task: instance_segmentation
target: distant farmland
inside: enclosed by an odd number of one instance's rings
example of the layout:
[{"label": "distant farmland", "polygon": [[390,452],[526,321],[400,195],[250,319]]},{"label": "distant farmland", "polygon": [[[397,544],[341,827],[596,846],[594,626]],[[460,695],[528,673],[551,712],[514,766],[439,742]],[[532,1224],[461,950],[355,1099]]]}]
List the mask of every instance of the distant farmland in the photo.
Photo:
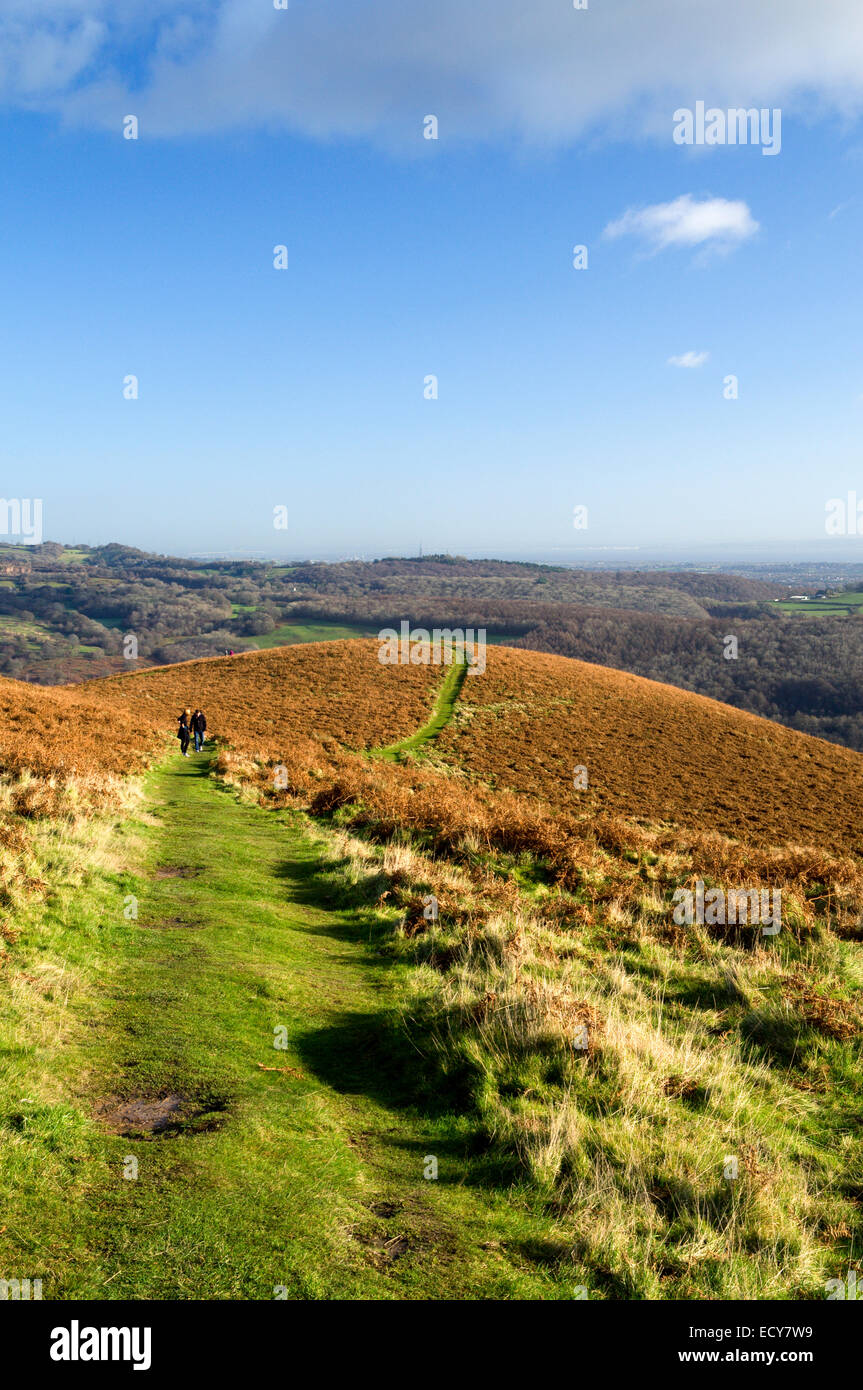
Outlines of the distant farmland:
[{"label": "distant farmland", "polygon": [[780,611],[791,614],[824,614],[832,616],[859,616],[863,608],[863,591],[851,591],[827,597],[798,600],[793,599],[778,601],[775,605]]}]

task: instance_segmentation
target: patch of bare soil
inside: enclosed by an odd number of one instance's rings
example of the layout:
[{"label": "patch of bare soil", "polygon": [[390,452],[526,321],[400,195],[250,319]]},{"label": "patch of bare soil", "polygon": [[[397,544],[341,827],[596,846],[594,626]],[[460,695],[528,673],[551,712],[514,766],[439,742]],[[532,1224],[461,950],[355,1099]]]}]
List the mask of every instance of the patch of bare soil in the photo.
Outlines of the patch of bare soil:
[{"label": "patch of bare soil", "polygon": [[97,1105],[95,1115],[102,1125],[111,1132],[126,1137],[160,1136],[185,1132],[201,1132],[218,1127],[224,1119],[224,1104],[218,1103],[204,1104],[190,1097],[172,1093],[163,1097],[109,1098]]},{"label": "patch of bare soil", "polygon": [[381,1233],[355,1232],[355,1238],[367,1249],[369,1262],[379,1268],[383,1268],[401,1258],[410,1248],[410,1243],[406,1235],[396,1235],[389,1237]]},{"label": "patch of bare soil", "polygon": [[370,1210],[377,1216],[384,1219],[390,1219],[399,1213],[403,1208],[401,1204],[385,1201],[367,1204]]},{"label": "patch of bare soil", "polygon": [[164,917],[154,922],[139,921],[138,925],[148,930],[169,929],[183,929],[200,930],[204,928],[205,923],[180,916]]}]

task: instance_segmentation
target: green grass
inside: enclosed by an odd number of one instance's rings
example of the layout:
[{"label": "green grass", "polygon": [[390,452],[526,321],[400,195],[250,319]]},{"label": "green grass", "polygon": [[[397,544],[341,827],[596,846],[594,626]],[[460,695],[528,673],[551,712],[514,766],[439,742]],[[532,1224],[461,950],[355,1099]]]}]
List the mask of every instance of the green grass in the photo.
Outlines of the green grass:
[{"label": "green grass", "polygon": [[[623,909],[599,870],[589,890],[546,898],[541,864],[528,854],[490,856],[478,839],[461,847],[455,862],[424,859],[421,833],[377,845],[373,825],[367,845],[371,904],[386,886],[391,904],[411,908],[428,892],[446,894],[438,924],[393,931],[384,946],[394,958],[412,966],[403,1027],[425,1054],[430,1090],[463,1078],[465,1106],[498,1152],[517,1156],[518,1167],[561,1220],[554,1235],[562,1260],[579,1259],[591,1297],[659,1300],[824,1298],[825,1281],[858,1266],[863,1227],[859,1117],[863,1110],[863,1047],[859,1004],[863,973],[859,942],[835,937],[822,922],[802,932],[788,903],[786,929],[775,939],[722,940],[696,928],[688,939],[667,939],[667,908],[649,892],[654,857],[634,856],[633,877],[644,881],[644,896]],[[490,876],[517,881],[523,890],[517,908],[489,910]],[[362,805],[335,813],[346,836],[365,833]],[[589,1021],[590,1051],[573,1048],[577,1020]],[[729,1181],[724,1169],[730,1154],[740,1165]],[[345,884],[360,880],[355,866]]]},{"label": "green grass", "polygon": [[253,645],[261,649],[294,644],[373,636],[372,627],[356,624],[321,623],[289,624],[279,626],[269,633],[255,636],[252,640]]},{"label": "green grass", "polygon": [[[141,810],[100,840],[97,822],[77,834],[44,824],[38,831],[43,874],[56,885],[47,902],[23,912],[0,1034],[0,1277],[42,1278],[45,1299],[268,1299],[283,1285],[291,1298],[567,1298],[584,1279],[576,1262],[560,1263],[558,1226],[488,1147],[460,1105],[456,1083],[429,1098],[424,1080],[429,1064],[400,1025],[397,1006],[408,968],[376,951],[368,916],[344,906],[338,871],[290,815],[244,804],[211,777],[209,755],[171,760],[147,777]],[[190,1109],[173,1135],[124,1137],[108,1133],[95,1114],[100,1103],[164,1097],[186,1096]],[[180,865],[196,871],[192,878],[159,878],[158,869]],[[438,1157],[438,1180],[423,1177],[426,1155]],[[138,920],[123,917],[131,893],[137,900]],[[275,1028],[286,1028],[287,1049],[274,1047]],[[130,1158],[138,1160],[138,1178],[123,1177]]]},{"label": "green grass", "polygon": [[[14,916],[23,936],[0,954],[0,1278],[41,1279],[46,1299],[269,1299],[283,1286],[291,1299],[568,1299],[582,1285],[593,1299],[822,1298],[825,1281],[857,1265],[863,1228],[859,1120],[863,1099],[858,1001],[863,978],[858,941],[838,939],[823,925],[741,945],[698,930],[682,942],[662,932],[668,916],[650,891],[657,855],[631,858],[644,897],[597,903],[601,865],[589,891],[554,895],[542,861],[464,845],[459,862],[423,859],[406,834],[363,845],[353,825],[321,827],[288,810],[268,810],[214,778],[212,755],[174,757],[146,776],[138,809],[125,820],[36,824],[36,860],[27,873],[51,887]],[[169,1096],[184,1098],[172,1132],[112,1134],[100,1110]],[[428,724],[378,757],[421,751],[451,717],[467,667],[447,668]],[[420,932],[399,929],[400,910],[440,878],[452,909]],[[483,897],[494,878],[522,887],[520,906],[492,909]],[[574,1028],[589,1019],[590,1049],[574,1042]],[[547,895],[571,912],[542,917]],[[740,1160],[733,1182],[722,1173],[727,1154]],[[436,1181],[423,1176],[429,1155],[440,1165]]]},{"label": "green grass", "polygon": [[1,615],[0,620],[0,636],[19,637],[25,637],[39,643],[53,639],[55,635],[48,628],[36,621],[26,621],[14,615]]}]

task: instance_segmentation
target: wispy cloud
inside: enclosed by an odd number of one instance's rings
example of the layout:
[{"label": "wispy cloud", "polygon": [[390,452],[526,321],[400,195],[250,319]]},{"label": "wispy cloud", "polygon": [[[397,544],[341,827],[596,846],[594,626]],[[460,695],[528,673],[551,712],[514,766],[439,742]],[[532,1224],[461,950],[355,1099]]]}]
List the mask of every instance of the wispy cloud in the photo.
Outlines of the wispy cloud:
[{"label": "wispy cloud", "polygon": [[604,229],[604,236],[611,238],[631,235],[640,238],[653,252],[673,247],[689,248],[703,246],[727,250],[754,235],[759,225],[753,218],[746,202],[714,198],[698,199],[687,193],[670,202],[652,205],[638,210],[630,209]]},{"label": "wispy cloud", "polygon": [[680,355],[673,355],[667,359],[669,365],[684,368],[696,368],[704,364],[708,359],[710,355],[708,351],[697,352],[695,351],[689,351]]}]

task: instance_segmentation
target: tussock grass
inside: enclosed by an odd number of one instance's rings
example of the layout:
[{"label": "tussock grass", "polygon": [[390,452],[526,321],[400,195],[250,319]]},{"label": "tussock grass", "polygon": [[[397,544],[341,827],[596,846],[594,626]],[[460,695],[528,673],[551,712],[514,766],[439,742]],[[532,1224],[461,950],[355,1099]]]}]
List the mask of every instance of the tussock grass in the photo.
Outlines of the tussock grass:
[{"label": "tussock grass", "polygon": [[105,961],[104,929],[121,917],[122,899],[117,896],[117,877],[123,875],[129,838],[120,829],[142,794],[139,781],[73,777],[41,779],[27,775],[0,783],[0,947],[0,1172],[4,1194],[4,1233],[0,1235],[0,1269],[5,1277],[43,1277],[47,1292],[59,1247],[80,1243],[76,1215],[102,1165],[88,1116],[73,1099],[88,1079],[80,1059],[88,1054],[89,1026],[99,1005],[98,984]]},{"label": "tussock grass", "polygon": [[[419,836],[378,844],[362,814],[344,826],[320,820],[312,830],[353,902],[364,901],[380,948],[411,967],[401,1005],[402,1025],[423,1058],[429,1086],[460,1095],[494,1150],[515,1156],[522,1178],[558,1223],[559,1255],[590,1270],[591,1296],[659,1299],[823,1297],[824,1282],[850,1267],[863,1237],[859,1181],[863,1145],[856,1128],[863,1105],[859,946],[816,916],[802,893],[790,928],[767,942],[750,929],[748,940],[695,925],[669,932],[667,904],[650,892],[609,892],[599,857],[593,863],[589,911],[574,893],[537,898],[471,854],[480,843],[456,845],[454,855],[430,854]],[[656,880],[680,878],[684,855],[677,849],[666,860],[661,830],[638,833],[637,844],[652,843]],[[805,877],[813,866],[803,851],[763,853],[763,866]],[[742,847],[709,839],[710,862],[746,863]],[[438,922],[427,922],[412,907],[432,892],[441,904]],[[620,865],[607,859],[606,875],[616,878]],[[819,880],[829,877],[830,865],[818,861]],[[619,826],[607,841],[621,847]]]}]

